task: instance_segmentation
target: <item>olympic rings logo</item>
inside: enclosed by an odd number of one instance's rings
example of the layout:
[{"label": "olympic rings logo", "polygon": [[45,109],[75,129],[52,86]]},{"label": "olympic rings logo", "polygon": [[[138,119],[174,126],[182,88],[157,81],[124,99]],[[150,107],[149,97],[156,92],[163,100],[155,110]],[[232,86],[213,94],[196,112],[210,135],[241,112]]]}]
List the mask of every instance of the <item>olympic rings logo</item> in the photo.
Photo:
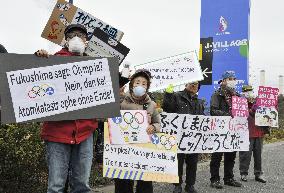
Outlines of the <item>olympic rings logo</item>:
[{"label": "olympic rings logo", "polygon": [[124,112],[122,116],[123,117],[118,117],[112,118],[113,122],[119,125],[120,128],[124,131],[129,129],[129,127],[130,127],[135,130],[139,129],[140,125],[144,123],[145,119],[142,113],[140,112],[136,112],[133,114],[130,112]]},{"label": "olympic rings logo", "polygon": [[43,97],[47,95],[49,95],[49,96],[54,94],[55,93],[55,89],[51,86],[47,84],[43,84],[39,86],[37,85],[33,86],[31,90],[29,90],[27,94],[29,98],[34,99],[34,98]]},{"label": "olympic rings logo", "polygon": [[172,148],[176,143],[175,137],[174,136],[170,136],[162,135],[160,137],[156,134],[153,134],[151,137],[151,139],[152,143],[156,145],[160,145],[165,146],[163,147],[167,150],[171,150]]}]

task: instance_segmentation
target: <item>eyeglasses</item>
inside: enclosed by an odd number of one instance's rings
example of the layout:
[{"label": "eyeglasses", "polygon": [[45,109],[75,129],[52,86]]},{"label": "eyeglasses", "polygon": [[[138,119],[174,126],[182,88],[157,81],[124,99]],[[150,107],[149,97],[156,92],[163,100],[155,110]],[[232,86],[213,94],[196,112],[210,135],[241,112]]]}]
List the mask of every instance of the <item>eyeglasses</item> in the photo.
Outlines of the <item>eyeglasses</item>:
[{"label": "eyeglasses", "polygon": [[68,34],[67,32],[66,37],[71,39],[76,36],[80,38],[82,38],[82,39],[87,37],[86,34],[79,32],[71,32],[69,33]]}]

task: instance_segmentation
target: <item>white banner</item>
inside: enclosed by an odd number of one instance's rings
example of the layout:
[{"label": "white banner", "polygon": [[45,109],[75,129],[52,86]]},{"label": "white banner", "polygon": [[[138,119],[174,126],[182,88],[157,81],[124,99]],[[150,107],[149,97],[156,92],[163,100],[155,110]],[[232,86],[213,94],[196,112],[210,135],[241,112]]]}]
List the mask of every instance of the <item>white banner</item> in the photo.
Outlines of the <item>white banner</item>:
[{"label": "white banner", "polygon": [[113,144],[119,144],[140,143],[146,143],[150,142],[150,138],[146,131],[147,128],[149,124],[148,125],[147,111],[143,110],[121,110],[121,117],[119,117],[109,118],[108,120],[110,136],[110,143]]},{"label": "white banner", "polygon": [[135,69],[146,69],[150,71],[152,76],[150,91],[155,91],[165,89],[169,84],[178,85],[191,82],[203,80],[203,76],[201,68],[195,50],[187,53],[159,60],[142,65],[136,66]]},{"label": "white banner", "polygon": [[62,113],[113,102],[115,101],[107,58],[98,59],[50,66],[6,72],[14,109],[16,121],[21,122],[34,119]]},{"label": "white banner", "polygon": [[221,152],[244,151],[249,151],[249,139],[248,122],[245,117],[237,117],[233,118],[228,116],[214,116],[192,115],[185,114],[167,113],[161,113],[161,132],[164,132],[168,134],[177,136],[178,146],[178,153],[204,153]]},{"label": "white banner", "polygon": [[259,126],[263,126],[278,127],[278,112],[276,108],[274,107],[259,107],[256,109],[255,118],[255,124]]}]

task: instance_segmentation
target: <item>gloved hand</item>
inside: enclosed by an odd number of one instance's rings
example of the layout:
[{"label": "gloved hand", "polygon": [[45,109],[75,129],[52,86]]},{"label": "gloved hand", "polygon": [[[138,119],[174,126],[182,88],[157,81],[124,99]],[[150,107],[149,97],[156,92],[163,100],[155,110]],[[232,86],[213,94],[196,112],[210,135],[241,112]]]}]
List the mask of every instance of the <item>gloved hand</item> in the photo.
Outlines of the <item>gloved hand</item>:
[{"label": "gloved hand", "polygon": [[168,85],[168,86],[165,91],[167,93],[173,93],[174,92],[174,88],[173,84],[172,84]]}]

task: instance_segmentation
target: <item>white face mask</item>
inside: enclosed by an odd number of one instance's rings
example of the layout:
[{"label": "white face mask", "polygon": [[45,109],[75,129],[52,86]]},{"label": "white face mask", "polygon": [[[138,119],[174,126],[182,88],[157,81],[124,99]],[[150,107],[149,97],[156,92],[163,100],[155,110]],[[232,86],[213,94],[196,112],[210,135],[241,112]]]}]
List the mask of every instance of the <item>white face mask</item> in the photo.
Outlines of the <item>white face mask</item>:
[{"label": "white face mask", "polygon": [[227,87],[230,88],[235,89],[237,82],[234,80],[228,80],[227,83]]},{"label": "white face mask", "polygon": [[146,93],[146,89],[142,86],[137,86],[133,88],[133,93],[136,97],[140,97],[144,95]]},{"label": "white face mask", "polygon": [[86,46],[82,39],[76,36],[74,37],[68,41],[67,46],[68,46],[68,50],[73,53],[77,53],[81,55],[84,53]]}]

